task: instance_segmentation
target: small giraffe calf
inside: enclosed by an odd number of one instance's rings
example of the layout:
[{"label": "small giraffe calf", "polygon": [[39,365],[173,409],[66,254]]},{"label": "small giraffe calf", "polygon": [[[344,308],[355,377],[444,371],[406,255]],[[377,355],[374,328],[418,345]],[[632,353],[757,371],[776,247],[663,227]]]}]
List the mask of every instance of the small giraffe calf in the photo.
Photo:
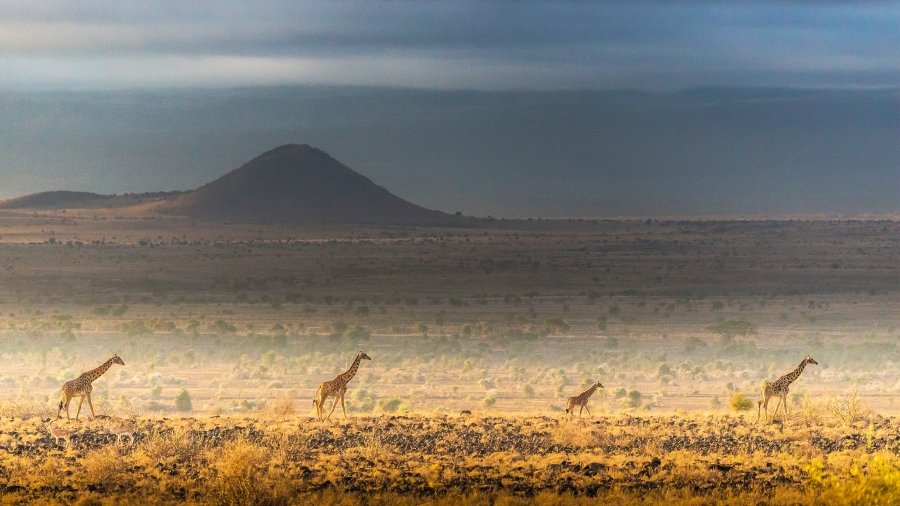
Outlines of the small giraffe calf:
[{"label": "small giraffe calf", "polygon": [[65,447],[67,449],[70,443],[70,439],[73,433],[73,430],[56,427],[52,424],[56,422],[54,421],[49,424],[48,426],[50,434],[56,438],[56,443],[58,447],[60,439],[64,440],[66,442]]},{"label": "small giraffe calf", "polygon": [[113,425],[113,420],[109,420],[107,424],[107,429],[113,434],[117,436],[116,443],[118,445],[122,437],[126,436],[130,438],[130,445],[134,445],[134,436],[135,428],[134,424],[127,422],[122,422],[117,425]]},{"label": "small giraffe calf", "polygon": [[576,396],[568,398],[566,412],[567,415],[574,414],[574,407],[579,406],[580,408],[578,417],[580,418],[583,410],[587,410],[589,415],[592,416],[591,412],[587,407],[587,403],[591,395],[599,388],[604,388],[602,384],[599,381],[583,392]]}]

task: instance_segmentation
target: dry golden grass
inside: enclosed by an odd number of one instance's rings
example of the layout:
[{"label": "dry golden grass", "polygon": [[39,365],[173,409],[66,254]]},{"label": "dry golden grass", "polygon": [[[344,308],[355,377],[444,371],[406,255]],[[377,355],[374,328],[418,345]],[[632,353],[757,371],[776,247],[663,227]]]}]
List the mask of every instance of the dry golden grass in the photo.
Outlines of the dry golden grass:
[{"label": "dry golden grass", "polygon": [[148,429],[135,448],[116,446],[106,434],[88,433],[78,448],[58,452],[48,439],[29,439],[33,427],[24,422],[14,438],[17,444],[0,448],[0,464],[9,497],[21,502],[47,501],[130,504],[145,498],[148,504],[416,504],[422,502],[472,504],[739,504],[743,501],[762,501],[766,504],[852,503],[867,498],[890,501],[900,490],[900,430],[895,420],[874,415],[865,423],[810,426],[797,416],[780,424],[759,425],[744,416],[636,416],[622,415],[578,421],[543,417],[373,417],[323,423],[299,416],[277,423],[243,417],[181,420],[141,419],[138,424]]}]

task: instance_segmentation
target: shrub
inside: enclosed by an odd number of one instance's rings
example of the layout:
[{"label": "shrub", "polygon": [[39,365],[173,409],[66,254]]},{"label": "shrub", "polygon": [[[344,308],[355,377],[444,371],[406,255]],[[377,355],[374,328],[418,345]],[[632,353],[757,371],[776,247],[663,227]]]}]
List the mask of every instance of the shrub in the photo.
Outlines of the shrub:
[{"label": "shrub", "polygon": [[214,462],[215,478],[210,482],[207,496],[210,503],[217,506],[250,505],[267,505],[286,504],[289,495],[283,484],[270,483],[264,479],[266,464],[269,458],[264,448],[244,440],[237,440],[227,443],[220,453],[211,456],[210,461]]},{"label": "shrub", "polygon": [[90,451],[84,458],[83,462],[85,473],[85,480],[87,483],[105,486],[111,486],[121,483],[123,478],[125,478],[128,466],[124,459],[119,454],[117,449],[111,445],[107,447]]},{"label": "shrub", "polygon": [[4,417],[24,419],[37,417],[41,418],[48,417],[52,414],[45,404],[32,399],[24,398],[0,401],[0,417]]},{"label": "shrub", "polygon": [[548,318],[544,320],[544,327],[554,334],[559,333],[563,333],[567,332],[570,328],[569,324],[560,318]]},{"label": "shrub", "polygon": [[182,462],[188,462],[198,455],[199,447],[195,443],[189,431],[182,428],[175,429],[162,431],[154,430],[140,441],[140,450],[145,456],[154,461],[161,462],[173,461]]},{"label": "shrub", "polygon": [[387,399],[382,399],[378,401],[378,406],[380,410],[386,413],[393,413],[397,411],[400,407],[403,402],[402,400],[396,397],[394,397]]},{"label": "shrub", "polygon": [[344,322],[340,321],[336,321],[331,324],[330,327],[333,334],[338,335],[342,335],[350,326]]},{"label": "shrub", "polygon": [[192,405],[190,395],[186,389],[181,389],[179,393],[175,399],[175,404],[176,410],[184,412],[191,411],[192,409]]},{"label": "shrub", "polygon": [[707,348],[708,346],[706,342],[696,337],[687,337],[684,342],[684,346],[685,352],[690,353],[702,348]]},{"label": "shrub", "polygon": [[642,395],[638,390],[633,390],[628,392],[627,399],[627,404],[629,407],[636,408],[641,406],[642,402]]},{"label": "shrub", "polygon": [[217,319],[213,324],[211,330],[220,334],[228,333],[232,333],[236,332],[236,327],[233,325],[228,323],[221,319]]},{"label": "shrub", "polygon": [[290,397],[285,396],[279,398],[272,404],[271,409],[273,415],[278,418],[284,418],[296,413],[296,410],[293,401]]},{"label": "shrub", "polygon": [[730,407],[736,411],[747,411],[751,409],[753,404],[753,400],[741,393],[735,393],[731,398],[729,402]]},{"label": "shrub", "polygon": [[828,410],[833,418],[845,424],[851,424],[862,420],[866,418],[870,415],[870,411],[858,394],[855,390],[848,395],[838,396],[829,399],[827,404]]},{"label": "shrub", "polygon": [[706,329],[711,332],[720,335],[725,341],[729,341],[733,338],[738,335],[745,337],[750,334],[755,334],[756,328],[752,323],[742,320],[727,320],[707,327]]},{"label": "shrub", "polygon": [[363,327],[358,325],[348,328],[343,334],[344,338],[353,340],[357,340],[370,339],[371,333]]}]

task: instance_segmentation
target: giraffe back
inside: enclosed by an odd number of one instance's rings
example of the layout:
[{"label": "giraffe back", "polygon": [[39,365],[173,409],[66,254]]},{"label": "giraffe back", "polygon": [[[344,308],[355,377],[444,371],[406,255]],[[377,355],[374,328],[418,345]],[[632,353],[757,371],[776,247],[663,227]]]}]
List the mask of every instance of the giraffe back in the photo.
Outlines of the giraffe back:
[{"label": "giraffe back", "polygon": [[91,382],[89,378],[86,374],[83,374],[76,379],[68,381],[63,385],[62,390],[71,397],[72,396],[78,396],[89,392],[89,387],[91,386]]}]

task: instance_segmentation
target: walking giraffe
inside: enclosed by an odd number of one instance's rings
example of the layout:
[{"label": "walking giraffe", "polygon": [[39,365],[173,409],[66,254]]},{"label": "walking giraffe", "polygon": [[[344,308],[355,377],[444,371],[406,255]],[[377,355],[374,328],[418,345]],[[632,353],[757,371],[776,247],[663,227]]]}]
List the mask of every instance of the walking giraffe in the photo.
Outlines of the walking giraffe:
[{"label": "walking giraffe", "polygon": [[313,403],[316,407],[317,419],[322,420],[322,416],[324,403],[330,395],[335,397],[333,406],[326,419],[330,418],[339,399],[341,401],[344,418],[346,418],[346,413],[344,401],[344,395],[347,389],[346,386],[355,375],[362,359],[369,360],[372,359],[361,350],[349,369],[332,380],[322,383],[319,387]]},{"label": "walking giraffe", "polygon": [[758,414],[757,423],[760,416],[760,410],[764,409],[766,413],[765,421],[768,422],[768,412],[767,408],[770,397],[778,397],[779,400],[773,413],[773,420],[777,413],[783,401],[785,416],[788,416],[787,403],[787,397],[790,385],[800,376],[807,364],[819,365],[816,361],[809,356],[807,356],[794,371],[784,375],[774,381],[765,383],[761,389],[761,397],[758,403]]},{"label": "walking giraffe", "polygon": [[591,395],[599,388],[604,388],[602,384],[598,381],[585,391],[576,396],[568,398],[566,410],[566,414],[574,414],[574,407],[580,406],[579,415],[580,419],[583,410],[587,410],[590,416],[593,416],[587,407],[587,403]]},{"label": "walking giraffe", "polygon": [[69,381],[64,384],[61,390],[62,397],[58,409],[57,421],[61,418],[60,412],[65,407],[68,422],[70,420],[69,413],[69,404],[72,398],[77,396],[80,397],[78,408],[76,414],[76,421],[78,419],[83,401],[87,397],[91,413],[91,417],[94,418],[94,412],[90,395],[92,391],[92,382],[101,376],[110,368],[112,364],[119,364],[124,366],[124,362],[116,354],[111,358],[95,369],[82,373],[78,378]]}]

